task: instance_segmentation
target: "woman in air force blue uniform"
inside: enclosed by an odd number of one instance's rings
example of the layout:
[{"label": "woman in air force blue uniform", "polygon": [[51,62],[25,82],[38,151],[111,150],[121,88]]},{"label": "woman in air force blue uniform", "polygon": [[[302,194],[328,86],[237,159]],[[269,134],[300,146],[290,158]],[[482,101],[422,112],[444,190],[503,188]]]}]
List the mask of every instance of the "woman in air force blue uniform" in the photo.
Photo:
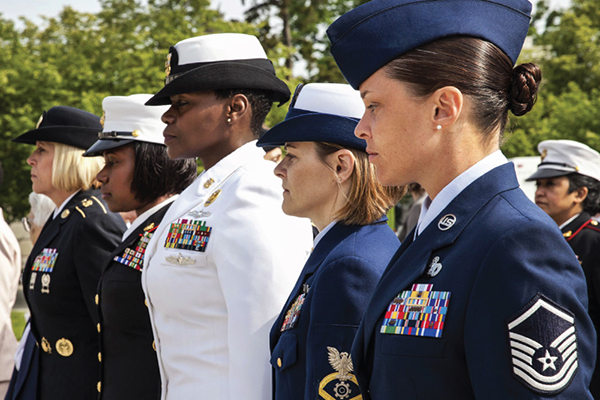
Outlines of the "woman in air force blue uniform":
[{"label": "woman in air force blue uniform", "polygon": [[43,113],[36,128],[17,137],[14,141],[37,145],[27,161],[30,166],[33,192],[47,195],[57,207],[43,228],[26,263],[23,275],[23,290],[31,315],[31,330],[40,348],[37,399],[93,399],[97,397],[98,367],[97,315],[94,296],[104,262],[119,242],[125,227],[122,217],[109,211],[102,200],[94,178],[102,166],[101,160],[83,158],[82,154],[96,139],[102,128],[98,116],[70,107],[56,106]]},{"label": "woman in air force blue uniform", "polygon": [[370,161],[376,165],[378,179],[387,186],[419,182],[428,193],[416,229],[408,235],[384,273],[360,325],[352,351],[354,365],[364,399],[536,399],[540,398],[591,399],[588,388],[595,361],[595,334],[587,312],[585,277],[574,255],[554,222],[519,190],[514,168],[498,150],[509,110],[520,116],[531,110],[542,74],[536,64],[522,64],[513,69],[529,27],[531,4],[526,0],[466,0],[462,1],[374,0],[345,14],[328,28],[332,54],[350,84],[360,91],[367,109],[356,129],[357,136],[366,140]]},{"label": "woman in air force blue uniform", "polygon": [[101,193],[111,212],[123,212],[135,210],[137,217],[124,234],[122,243],[104,261],[106,266],[101,277],[96,298],[99,313],[100,333],[100,350],[98,360],[101,372],[100,383],[100,398],[113,400],[126,399],[152,400],[160,397],[161,382],[149,314],[141,284],[141,275],[145,250],[148,242],[174,200],[197,176],[197,164],[194,159],[169,160],[162,133],[165,127],[160,118],[168,107],[148,107],[143,104],[153,96],[146,94],[137,94],[129,96],[110,96],[103,100],[104,128],[98,141],[90,147],[84,156],[104,156],[105,166],[97,175],[97,180],[102,184]]},{"label": "woman in air force blue uniform", "polygon": [[373,166],[369,164],[364,141],[355,137],[353,133],[363,108],[359,93],[348,85],[316,83],[298,87],[285,121],[268,131],[258,142],[258,146],[286,145],[287,154],[274,171],[281,178],[284,191],[283,210],[288,215],[310,218],[320,232],[315,239],[313,251],[283,309],[270,332],[271,362],[274,369],[274,398],[278,400],[329,398],[355,398],[360,395],[349,354],[355,333],[365,308],[383,270],[400,243],[386,223],[385,211],[396,203],[401,193],[400,187],[385,188],[377,182]]}]

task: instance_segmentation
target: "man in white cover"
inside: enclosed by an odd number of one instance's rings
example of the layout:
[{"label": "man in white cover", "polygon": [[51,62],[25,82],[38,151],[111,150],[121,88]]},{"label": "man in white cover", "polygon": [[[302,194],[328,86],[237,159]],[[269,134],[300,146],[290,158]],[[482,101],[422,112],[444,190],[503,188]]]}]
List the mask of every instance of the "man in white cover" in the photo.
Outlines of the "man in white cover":
[{"label": "man in white cover", "polygon": [[166,66],[166,84],[146,105],[172,105],[162,118],[167,125],[164,134],[169,156],[174,159],[196,157],[202,161],[205,171],[175,201],[149,243],[146,253],[142,283],[147,297],[161,373],[163,400],[202,399],[228,399],[261,400],[269,397],[271,390],[271,370],[269,362],[268,332],[274,319],[279,313],[313,245],[310,221],[284,215],[281,209],[282,191],[281,184],[273,173],[274,164],[263,159],[264,151],[256,146],[263,122],[273,102],[286,102],[291,94],[285,83],[279,80],[259,41],[253,36],[238,34],[216,34],[186,39],[171,47]]}]

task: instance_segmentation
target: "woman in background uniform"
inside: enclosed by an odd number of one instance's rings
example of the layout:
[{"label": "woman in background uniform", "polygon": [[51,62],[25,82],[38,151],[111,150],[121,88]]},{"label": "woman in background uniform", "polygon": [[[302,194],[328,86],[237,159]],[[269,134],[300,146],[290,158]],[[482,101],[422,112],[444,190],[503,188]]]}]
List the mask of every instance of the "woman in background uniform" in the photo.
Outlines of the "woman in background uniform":
[{"label": "woman in background uniform", "polygon": [[[527,181],[535,180],[537,187],[535,198],[536,204],[554,220],[561,230],[564,237],[575,253],[586,276],[589,305],[588,311],[598,334],[600,327],[600,225],[591,217],[600,212],[600,154],[586,145],[570,140],[549,140],[539,143],[538,149],[543,159],[537,170]],[[589,389],[595,398],[600,398],[600,368],[596,368]]]},{"label": "woman in background uniform", "polygon": [[356,129],[357,136],[366,140],[370,161],[376,166],[378,179],[385,185],[401,185],[417,181],[428,192],[414,233],[406,238],[383,275],[358,330],[352,356],[364,399],[481,399],[490,400],[554,398],[569,399],[591,399],[588,388],[595,361],[595,333],[587,311],[585,279],[578,262],[553,221],[527,198],[519,187],[514,168],[499,149],[509,110],[517,116],[527,113],[534,104],[542,72],[532,63],[515,66],[529,27],[531,4],[528,0],[477,0],[449,1],[405,0],[373,0],[343,15],[328,28],[332,54],[349,83],[361,92],[366,109]]},{"label": "woman in background uniform", "polygon": [[83,156],[104,156],[105,166],[97,175],[97,180],[102,184],[101,193],[110,211],[117,213],[134,210],[137,216],[123,236],[123,241],[112,253],[101,277],[96,298],[99,310],[101,351],[98,355],[101,372],[101,399],[154,400],[160,398],[160,379],[153,335],[145,299],[141,284],[141,273],[145,251],[148,242],[177,195],[193,182],[197,174],[197,165],[194,159],[170,160],[164,147],[162,132],[165,126],[160,119],[167,107],[147,107],[143,105],[152,95],[139,94],[126,97],[118,96],[107,97],[103,100],[104,128],[99,140]]},{"label": "woman in background uniform", "polygon": [[399,200],[402,191],[397,187],[385,188],[377,181],[374,167],[369,164],[364,141],[355,137],[353,133],[363,109],[359,93],[348,85],[321,83],[298,86],[285,121],[268,131],[258,142],[258,146],[286,146],[286,155],[274,172],[282,181],[284,190],[283,211],[288,215],[309,218],[320,231],[314,242],[314,249],[284,307],[270,332],[271,362],[274,369],[274,399],[279,400],[330,398],[346,394],[354,398],[360,394],[349,354],[354,337],[365,308],[384,269],[399,245],[399,241],[387,223],[385,212]]},{"label": "woman in background uniform", "polygon": [[31,313],[31,329],[41,349],[37,390],[39,400],[92,399],[97,398],[98,356],[98,322],[94,298],[103,263],[119,242],[125,227],[122,217],[108,211],[95,186],[95,177],[102,166],[102,159],[83,159],[82,154],[96,139],[102,128],[98,116],[71,107],[57,106],[44,113],[35,129],[25,133],[13,140],[22,143],[35,144],[36,148],[26,162],[32,167],[31,174],[33,192],[47,195],[56,204],[56,209],[43,228],[26,263],[23,276],[24,295]]}]

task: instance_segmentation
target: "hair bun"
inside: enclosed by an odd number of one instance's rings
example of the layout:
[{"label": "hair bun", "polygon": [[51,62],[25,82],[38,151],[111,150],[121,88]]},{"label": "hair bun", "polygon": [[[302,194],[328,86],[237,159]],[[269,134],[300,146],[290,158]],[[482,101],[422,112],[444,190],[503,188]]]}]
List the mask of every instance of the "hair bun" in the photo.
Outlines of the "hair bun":
[{"label": "hair bun", "polygon": [[515,116],[519,116],[523,115],[530,111],[535,103],[537,97],[537,93],[542,76],[540,68],[535,63],[525,63],[517,66],[513,71],[513,76],[512,85],[509,97],[509,108]]}]

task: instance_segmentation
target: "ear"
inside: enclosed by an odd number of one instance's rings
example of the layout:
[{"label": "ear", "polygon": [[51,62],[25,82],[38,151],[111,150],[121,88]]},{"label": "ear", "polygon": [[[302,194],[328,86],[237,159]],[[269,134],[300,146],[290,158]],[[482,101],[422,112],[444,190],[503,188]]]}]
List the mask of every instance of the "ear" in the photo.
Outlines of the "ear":
[{"label": "ear", "polygon": [[241,94],[236,94],[229,99],[227,113],[226,117],[228,122],[232,124],[241,118],[244,114],[249,113],[250,109],[249,100],[245,95]]},{"label": "ear", "polygon": [[350,179],[354,169],[355,162],[355,158],[351,151],[346,149],[342,149],[333,153],[328,156],[329,159],[328,162],[335,172],[340,184],[342,184]]},{"label": "ear", "polygon": [[447,86],[437,90],[431,95],[430,99],[433,103],[434,107],[432,118],[432,125],[435,127],[440,126],[443,128],[447,128],[454,124],[458,119],[464,106],[464,100],[462,92],[454,86]]},{"label": "ear", "polygon": [[588,188],[584,186],[579,188],[574,191],[575,194],[574,201],[577,204],[581,203],[586,199],[588,192]]}]

